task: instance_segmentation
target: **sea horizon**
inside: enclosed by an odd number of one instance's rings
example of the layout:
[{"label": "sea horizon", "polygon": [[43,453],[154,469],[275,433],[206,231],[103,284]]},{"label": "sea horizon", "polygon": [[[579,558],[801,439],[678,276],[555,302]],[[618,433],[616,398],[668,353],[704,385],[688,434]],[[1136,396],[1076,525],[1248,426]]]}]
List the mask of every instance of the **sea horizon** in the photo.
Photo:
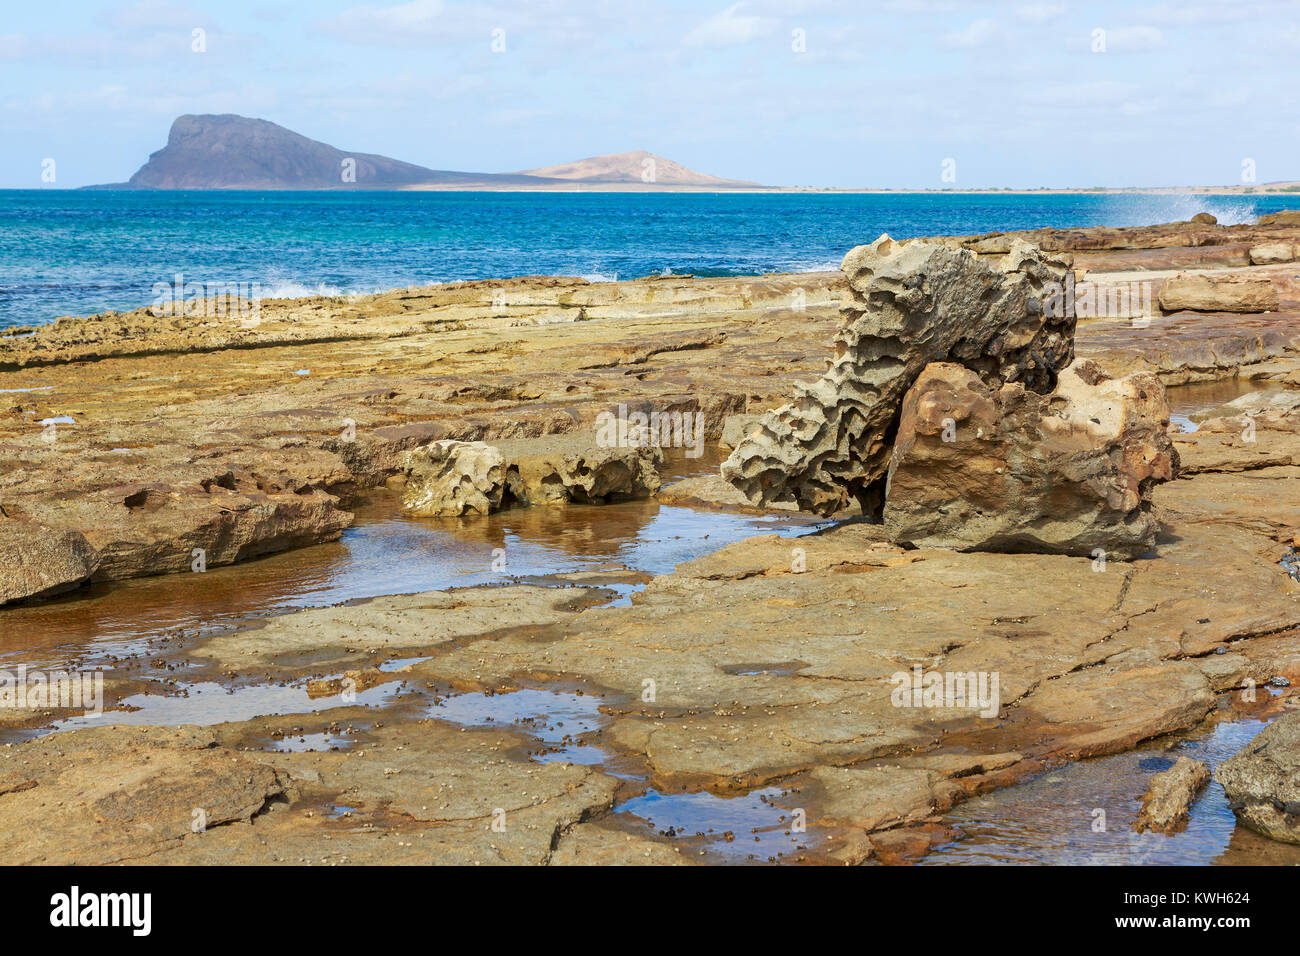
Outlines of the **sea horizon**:
[{"label": "sea horizon", "polygon": [[602,283],[658,275],[717,277],[838,270],[843,253],[884,233],[900,239],[1043,228],[1124,227],[1185,220],[1207,211],[1229,226],[1298,204],[1289,194],[1092,192],[770,193],[733,191],[660,193],[367,190],[33,190],[0,190],[0,328],[39,326],[63,318],[149,306],[157,283],[173,284],[178,273],[187,281],[250,286],[263,298],[363,295],[410,287],[530,275],[569,276]]}]

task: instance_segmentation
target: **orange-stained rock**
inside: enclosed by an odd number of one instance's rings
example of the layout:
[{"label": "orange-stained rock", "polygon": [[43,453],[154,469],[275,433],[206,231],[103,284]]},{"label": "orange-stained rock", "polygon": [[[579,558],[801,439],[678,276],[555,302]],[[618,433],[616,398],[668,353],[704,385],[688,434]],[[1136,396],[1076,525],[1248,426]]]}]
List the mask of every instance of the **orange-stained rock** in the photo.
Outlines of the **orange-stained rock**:
[{"label": "orange-stained rock", "polygon": [[1061,373],[1055,391],[1043,396],[1012,383],[994,391],[969,369],[948,362],[928,365],[906,396],[890,466],[884,513],[885,528],[892,540],[920,546],[995,551],[1030,551],[1088,556],[1135,557],[1152,549],[1158,527],[1149,498],[1153,486],[1175,476],[1179,460],[1167,433],[1169,412],[1162,384],[1149,372],[1111,381],[1089,360],[1078,360]]}]

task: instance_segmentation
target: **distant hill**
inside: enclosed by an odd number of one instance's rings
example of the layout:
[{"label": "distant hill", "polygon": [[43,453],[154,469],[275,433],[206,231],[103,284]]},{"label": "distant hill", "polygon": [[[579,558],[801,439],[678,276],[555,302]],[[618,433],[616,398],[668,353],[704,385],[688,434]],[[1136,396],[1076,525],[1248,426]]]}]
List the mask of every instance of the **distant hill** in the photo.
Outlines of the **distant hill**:
[{"label": "distant hill", "polygon": [[346,151],[308,138],[269,121],[230,114],[186,115],[174,120],[166,147],[150,155],[148,162],[124,185],[129,188],[184,189],[305,189],[340,188],[353,184],[343,179],[344,161],[355,162],[355,187],[398,188],[420,184],[489,184],[497,186],[544,184],[537,177],[436,170],[374,154]]},{"label": "distant hill", "polygon": [[565,164],[522,171],[522,175],[587,183],[655,183],[666,186],[714,186],[723,188],[758,187],[756,183],[721,178],[697,172],[668,159],[643,150],[598,156]]},{"label": "distant hill", "polygon": [[[269,121],[230,114],[185,114],[174,120],[165,147],[153,153],[128,182],[87,188],[98,189],[308,189],[357,188],[384,189],[572,189],[588,182],[595,188],[620,188],[620,183],[650,189],[705,187],[730,188],[755,185],[705,175],[644,151],[597,157],[543,170],[501,174],[437,170],[370,153],[349,152],[309,138]],[[355,171],[355,180],[344,179],[344,168]],[[654,169],[651,183],[642,177],[645,169]]]}]

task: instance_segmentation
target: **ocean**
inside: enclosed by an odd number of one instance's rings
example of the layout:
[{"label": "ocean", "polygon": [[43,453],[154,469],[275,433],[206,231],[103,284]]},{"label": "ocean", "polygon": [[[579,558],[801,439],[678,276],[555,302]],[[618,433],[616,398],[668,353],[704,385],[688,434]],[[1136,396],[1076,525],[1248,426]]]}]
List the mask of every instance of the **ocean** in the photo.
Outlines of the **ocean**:
[{"label": "ocean", "polygon": [[1260,214],[1300,206],[1300,196],[1101,194],[741,194],[329,192],[180,192],[0,190],[0,327],[42,324],[61,316],[140,308],[153,302],[155,283],[171,284],[179,272],[187,283],[256,283],[262,297],[352,294],[458,280],[544,274],[608,281],[658,274],[735,275],[835,269],[846,250],[886,232],[896,237],[975,233],[1046,226],[1137,225],[1185,219],[1207,210],[1226,224],[1248,222]]}]

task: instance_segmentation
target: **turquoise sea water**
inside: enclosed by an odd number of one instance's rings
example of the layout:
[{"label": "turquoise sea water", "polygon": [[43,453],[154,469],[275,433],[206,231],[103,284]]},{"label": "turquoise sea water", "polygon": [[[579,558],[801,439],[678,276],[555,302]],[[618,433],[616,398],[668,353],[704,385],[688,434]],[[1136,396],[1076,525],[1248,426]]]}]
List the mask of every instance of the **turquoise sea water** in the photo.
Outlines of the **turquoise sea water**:
[{"label": "turquoise sea water", "polygon": [[1257,214],[1300,205],[1300,197],[1061,194],[1042,195],[947,195],[310,192],[108,192],[0,190],[0,327],[45,323],[55,318],[149,305],[155,283],[172,283],[177,272],[188,282],[257,283],[263,297],[363,292],[457,280],[537,274],[582,276],[598,281],[658,274],[728,275],[835,269],[845,250],[887,232],[897,237],[973,233],[1044,226],[1134,225],[1185,219],[1205,209],[1226,223],[1251,221]]}]

